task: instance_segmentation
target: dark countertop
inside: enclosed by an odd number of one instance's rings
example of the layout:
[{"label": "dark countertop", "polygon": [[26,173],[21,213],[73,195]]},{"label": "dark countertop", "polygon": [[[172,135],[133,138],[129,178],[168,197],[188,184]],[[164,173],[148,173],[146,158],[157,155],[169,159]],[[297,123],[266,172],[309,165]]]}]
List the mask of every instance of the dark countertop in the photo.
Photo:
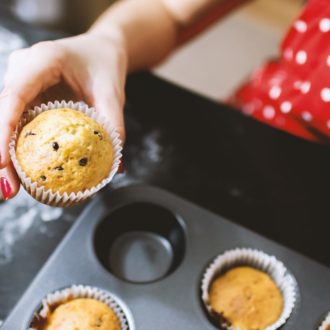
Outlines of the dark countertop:
[{"label": "dark countertop", "polygon": [[[163,187],[230,219],[326,264],[330,266],[330,257],[327,248],[330,227],[328,217],[330,177],[330,147],[308,142],[266,126],[226,106],[217,104],[147,74],[140,74],[129,78],[127,91],[128,107],[127,115],[128,141],[126,148],[126,162],[128,166],[128,173],[137,177],[140,168],[150,168],[143,180]],[[160,159],[151,167],[149,158],[145,156],[148,138],[153,137],[160,145],[158,152]]]},{"label": "dark countertop", "polygon": [[[130,76],[127,85],[127,105],[126,110],[127,140],[125,151],[126,174],[117,176],[110,189],[138,182],[146,182],[169,190],[196,203],[326,264],[330,266],[330,256],[327,250],[329,240],[328,199],[330,184],[330,147],[313,144],[296,138],[261,124],[224,105],[220,105],[166,82],[146,72]],[[37,215],[35,221],[23,230],[11,246],[9,258],[0,263],[0,318],[6,316],[27,286],[73,222],[82,207],[66,210],[59,221],[44,222]],[[20,32],[29,43],[54,36],[19,23],[0,10],[1,24],[7,25],[11,30]],[[39,207],[30,201],[27,208]],[[0,235],[3,216],[0,208]]]}]

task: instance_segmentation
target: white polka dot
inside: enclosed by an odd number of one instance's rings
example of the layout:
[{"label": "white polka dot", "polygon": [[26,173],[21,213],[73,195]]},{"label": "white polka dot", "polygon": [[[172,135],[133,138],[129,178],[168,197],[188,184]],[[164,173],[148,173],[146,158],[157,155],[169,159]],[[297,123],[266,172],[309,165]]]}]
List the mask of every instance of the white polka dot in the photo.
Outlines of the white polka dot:
[{"label": "white polka dot", "polygon": [[290,112],[292,108],[292,106],[291,102],[287,101],[286,101],[282,103],[280,107],[281,112],[286,114]]},{"label": "white polka dot", "polygon": [[323,18],[319,23],[319,27],[322,32],[326,32],[325,33],[330,31],[330,19],[328,18]]},{"label": "white polka dot", "polygon": [[288,48],[284,50],[283,54],[285,59],[287,60],[291,60],[293,57],[293,50],[289,48]]},{"label": "white polka dot", "polygon": [[273,119],[275,115],[275,111],[274,107],[270,106],[265,106],[263,110],[263,114],[266,119]]},{"label": "white polka dot", "polygon": [[294,89],[300,90],[302,92],[300,93],[306,94],[310,91],[311,87],[311,83],[308,81],[304,81],[306,82],[301,81],[297,80],[299,81],[295,81],[293,85]]},{"label": "white polka dot", "polygon": [[324,102],[330,102],[330,88],[323,88],[321,91],[321,97]]},{"label": "white polka dot", "polygon": [[305,22],[301,20],[297,20],[294,25],[295,29],[299,32],[304,33],[302,32],[306,32],[307,28],[307,26],[306,22]]},{"label": "white polka dot", "polygon": [[330,129],[330,121],[329,119],[326,123],[327,128]]},{"label": "white polka dot", "polygon": [[301,115],[304,121],[309,122],[313,119],[312,114],[310,112],[304,111],[303,111]]},{"label": "white polka dot", "polygon": [[269,95],[271,99],[278,99],[281,93],[282,92],[281,87],[277,86],[273,86],[273,88],[272,86],[269,92]]},{"label": "white polka dot", "polygon": [[327,65],[330,66],[330,54],[327,58]]},{"label": "white polka dot", "polygon": [[296,62],[301,65],[306,63],[307,59],[307,53],[305,51],[301,50],[297,52],[296,57]]},{"label": "white polka dot", "polygon": [[301,81],[295,81],[294,84],[294,88],[300,90],[301,86],[303,82]]},{"label": "white polka dot", "polygon": [[311,87],[311,83],[307,81],[303,83],[302,83],[300,87],[300,89],[303,94],[307,94],[310,90]]}]

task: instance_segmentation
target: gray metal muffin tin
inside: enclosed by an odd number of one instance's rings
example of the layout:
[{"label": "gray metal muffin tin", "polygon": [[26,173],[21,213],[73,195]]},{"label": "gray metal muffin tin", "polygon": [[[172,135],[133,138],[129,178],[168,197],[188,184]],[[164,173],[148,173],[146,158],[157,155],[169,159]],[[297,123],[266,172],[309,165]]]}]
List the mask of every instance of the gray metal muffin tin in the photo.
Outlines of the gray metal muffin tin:
[{"label": "gray metal muffin tin", "polygon": [[[132,186],[111,192],[100,194],[90,203],[32,283],[3,325],[3,330],[27,330],[34,312],[48,293],[75,284],[81,284],[99,287],[112,293],[124,303],[131,329],[146,330],[187,330],[216,329],[207,316],[200,301],[200,280],[205,268],[213,258],[227,250],[238,247],[249,247],[258,249],[275,256],[285,264],[295,277],[299,286],[299,297],[291,317],[281,329],[311,330],[316,329],[330,308],[330,269],[259,235],[162,190],[146,186]],[[297,222],[297,236],[301,229]]]}]

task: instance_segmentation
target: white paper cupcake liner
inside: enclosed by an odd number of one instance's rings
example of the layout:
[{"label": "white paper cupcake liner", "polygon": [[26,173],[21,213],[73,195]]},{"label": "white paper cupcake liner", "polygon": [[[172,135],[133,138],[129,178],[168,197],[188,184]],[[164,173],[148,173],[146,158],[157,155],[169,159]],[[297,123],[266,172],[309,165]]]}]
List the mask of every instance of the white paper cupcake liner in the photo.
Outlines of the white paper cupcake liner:
[{"label": "white paper cupcake liner", "polygon": [[[60,290],[54,292],[47,295],[42,301],[40,309],[35,313],[31,322],[31,324],[35,318],[39,321],[47,318],[49,314],[52,310],[52,306],[67,302],[75,299],[82,298],[88,298],[97,300],[105,304],[114,312],[118,319],[122,330],[131,330],[129,323],[128,318],[117,298],[112,295],[106,291],[94,287],[81,285],[73,285],[73,286]],[[37,330],[36,328],[30,327],[29,330]]]},{"label": "white paper cupcake liner", "polygon": [[[216,313],[209,304],[209,288],[213,279],[217,276],[237,266],[250,266],[269,274],[281,291],[284,301],[284,305],[283,310],[278,320],[274,323],[266,328],[265,330],[276,330],[286,323],[292,312],[297,298],[297,289],[298,287],[295,279],[288,271],[282,262],[278,260],[273,256],[268,255],[262,251],[246,248],[236,248],[238,249],[229,250],[215,258],[213,262],[208,266],[202,278],[201,285],[202,300],[211,317],[215,316]],[[221,326],[229,330],[240,330],[224,322]]]},{"label": "white paper cupcake liner", "polygon": [[318,329],[319,330],[326,330],[327,327],[330,326],[330,312],[329,312],[326,317],[323,321]]},{"label": "white paper cupcake liner", "polygon": [[[115,129],[111,127],[111,123],[108,121],[100,114],[82,102],[77,102],[55,101],[35,107],[33,110],[29,110],[24,113],[15,130],[11,138],[9,145],[9,151],[12,161],[23,186],[31,196],[40,202],[53,206],[65,207],[80,203],[87,199],[104,187],[111,181],[118,170],[120,164],[120,160],[122,156],[122,143],[118,133]],[[108,176],[97,185],[87,190],[69,194],[65,193],[62,194],[56,191],[47,190],[42,186],[38,186],[37,182],[33,182],[24,172],[18,162],[16,155],[16,142],[23,127],[41,113],[60,108],[68,108],[79,111],[94,119],[100,124],[101,124],[108,134],[112,142],[113,152],[113,163]]]}]

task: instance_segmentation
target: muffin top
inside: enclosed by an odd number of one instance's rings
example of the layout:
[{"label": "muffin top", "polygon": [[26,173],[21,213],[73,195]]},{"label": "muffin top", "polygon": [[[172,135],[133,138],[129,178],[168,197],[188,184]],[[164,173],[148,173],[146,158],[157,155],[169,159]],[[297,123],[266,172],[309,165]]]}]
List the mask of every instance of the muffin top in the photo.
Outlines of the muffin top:
[{"label": "muffin top", "polygon": [[58,306],[47,319],[46,325],[41,330],[72,330],[76,329],[83,330],[120,330],[121,328],[119,320],[113,311],[105,304],[97,300],[86,298],[80,298],[69,301]]},{"label": "muffin top", "polygon": [[249,267],[237,267],[228,271],[214,280],[211,284],[209,295],[209,302],[213,310],[221,315],[227,322],[241,330],[264,329],[278,320],[283,310],[283,298],[279,289],[269,275],[256,269]]},{"label": "muffin top", "polygon": [[108,134],[101,125],[91,118],[81,112],[72,109],[62,108],[43,112],[35,118],[22,129],[17,142],[16,155],[18,161],[22,169],[25,173],[33,182],[37,182],[38,186],[43,186],[46,190],[50,189],[54,192],[67,193],[75,193],[91,188],[95,186],[108,176],[112,166],[113,160],[113,156],[112,143]]}]

